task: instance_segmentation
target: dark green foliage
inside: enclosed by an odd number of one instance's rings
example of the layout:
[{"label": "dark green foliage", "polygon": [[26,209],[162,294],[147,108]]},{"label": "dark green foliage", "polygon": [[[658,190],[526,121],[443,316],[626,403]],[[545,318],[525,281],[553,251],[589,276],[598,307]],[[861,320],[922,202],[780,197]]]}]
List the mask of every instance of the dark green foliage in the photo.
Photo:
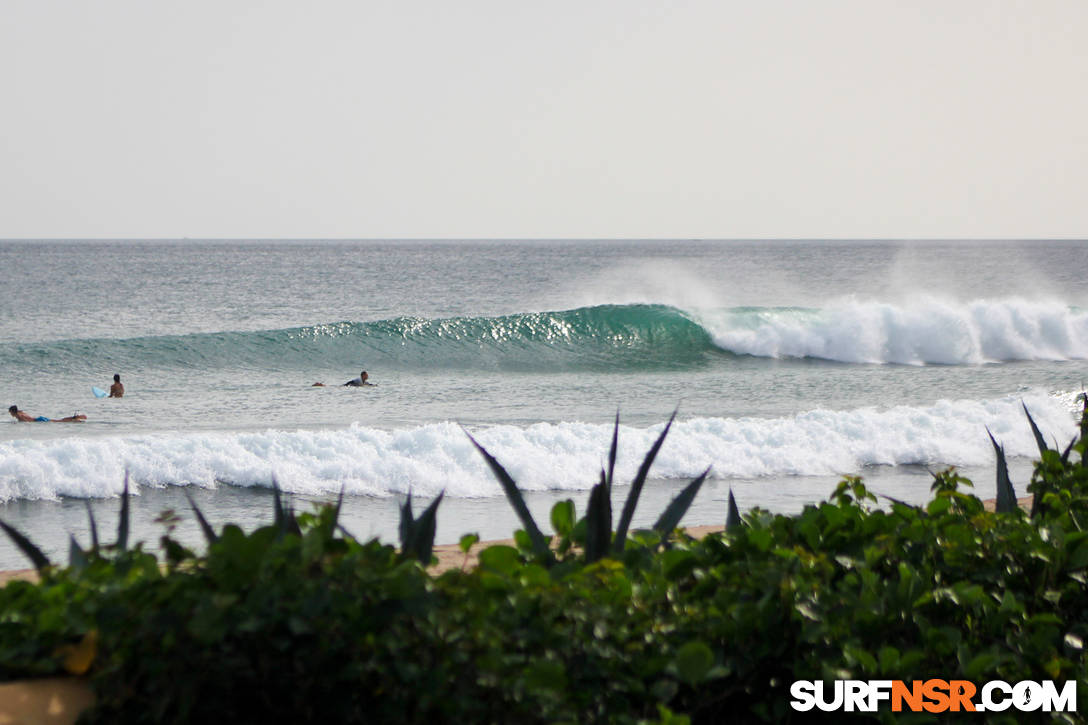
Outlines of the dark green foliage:
[{"label": "dark green foliage", "polygon": [[[14,581],[0,590],[0,679],[60,674],[71,646],[97,641],[89,676],[98,699],[87,723],[170,722],[398,722],[639,723],[814,722],[822,713],[791,711],[789,685],[796,679],[860,679],[1075,680],[1080,703],[1088,701],[1088,663],[1083,644],[1088,635],[1088,444],[1082,437],[1067,461],[1050,449],[1037,462],[1029,488],[1043,500],[1038,517],[988,512],[954,469],[934,474],[932,498],[923,509],[896,502],[882,509],[858,477],[846,477],[827,500],[790,517],[753,509],[727,532],[696,540],[681,534],[637,531],[625,543],[622,560],[604,556],[588,564],[568,544],[586,533],[569,500],[552,509],[559,561],[544,567],[525,532],[517,545],[483,549],[477,567],[434,574],[390,546],[338,537],[335,506],[298,516],[298,534],[273,523],[249,533],[228,524],[203,556],[170,547],[165,567],[138,546],[87,554],[83,568],[44,568],[40,585]],[[973,715],[967,722],[1083,722],[1083,716],[1046,713]],[[845,714],[826,713],[822,722],[841,722]],[[872,719],[895,722],[887,710]]]}]

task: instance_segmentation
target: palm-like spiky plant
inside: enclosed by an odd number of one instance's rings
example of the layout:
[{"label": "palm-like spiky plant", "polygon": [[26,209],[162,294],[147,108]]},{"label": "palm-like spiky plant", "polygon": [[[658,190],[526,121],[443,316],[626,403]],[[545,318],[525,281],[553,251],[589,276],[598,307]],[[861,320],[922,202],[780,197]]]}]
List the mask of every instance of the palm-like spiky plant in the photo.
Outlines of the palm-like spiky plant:
[{"label": "palm-like spiky plant", "polygon": [[[617,556],[622,554],[626,545],[629,528],[651,467],[676,417],[675,411],[643,460],[633,480],[614,535],[612,529],[612,512],[611,495],[618,444],[619,416],[616,417],[607,467],[600,472],[600,480],[591,490],[586,510],[583,547],[586,562],[593,562],[610,555]],[[531,543],[534,554],[547,565],[555,564],[556,558],[532,516],[521,492],[508,472],[473,436],[466,431],[469,438],[488,464],[522,523]],[[690,507],[710,471],[709,468],[689,483],[671,502],[651,528],[663,536],[674,529]]]}]

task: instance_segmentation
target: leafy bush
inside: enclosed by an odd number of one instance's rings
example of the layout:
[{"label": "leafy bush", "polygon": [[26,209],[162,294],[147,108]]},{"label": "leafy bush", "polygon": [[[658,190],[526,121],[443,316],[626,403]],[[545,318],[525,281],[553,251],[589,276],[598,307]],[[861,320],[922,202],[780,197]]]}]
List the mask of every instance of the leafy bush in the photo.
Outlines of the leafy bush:
[{"label": "leafy bush", "polygon": [[[99,700],[85,722],[265,722],[279,719],[396,722],[638,722],[813,721],[813,713],[792,713],[788,688],[795,679],[858,679],[1077,680],[1082,703],[1088,695],[1084,640],[1088,635],[1088,470],[1084,435],[1063,453],[1043,448],[1027,490],[1037,499],[1032,511],[988,512],[954,469],[935,474],[932,500],[923,508],[895,502],[883,509],[859,478],[846,477],[828,500],[789,517],[753,509],[740,520],[731,501],[728,530],[697,540],[672,530],[670,513],[656,529],[613,535],[605,493],[611,485],[611,462],[581,519],[570,500],[554,506],[550,540],[524,520],[513,546],[491,546],[480,553],[478,567],[433,575],[427,570],[436,504],[415,519],[409,501],[402,516],[401,551],[375,541],[360,543],[337,526],[338,505],[297,516],[276,499],[275,523],[247,534],[235,526],[204,527],[210,545],[200,556],[163,535],[164,562],[118,535],[118,544],[73,550],[71,567],[43,566],[41,583],[13,582],[0,590],[0,678],[87,672]],[[516,484],[504,486],[516,506]],[[500,478],[501,464],[487,456]]]}]

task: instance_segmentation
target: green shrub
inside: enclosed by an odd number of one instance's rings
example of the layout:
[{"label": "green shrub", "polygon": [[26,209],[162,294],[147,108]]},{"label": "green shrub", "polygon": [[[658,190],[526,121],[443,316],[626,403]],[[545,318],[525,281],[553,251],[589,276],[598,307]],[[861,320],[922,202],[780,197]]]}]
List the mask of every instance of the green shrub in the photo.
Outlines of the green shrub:
[{"label": "green shrub", "polygon": [[[1082,645],[1088,634],[1088,470],[1083,436],[1063,454],[1043,449],[1027,490],[1039,501],[1032,516],[1021,511],[987,512],[954,469],[934,475],[933,497],[924,508],[893,502],[883,509],[859,478],[846,478],[826,501],[790,517],[753,509],[739,520],[732,505],[728,530],[696,540],[668,527],[623,536],[589,528],[611,516],[595,496],[581,520],[570,500],[552,509],[553,538],[517,532],[515,546],[493,546],[480,552],[478,567],[433,575],[420,561],[429,559],[434,513],[402,518],[402,552],[376,541],[358,542],[338,528],[338,506],[296,516],[276,499],[275,523],[248,533],[228,524],[217,533],[208,525],[209,548],[199,556],[165,535],[163,563],[138,546],[94,546],[65,569],[43,566],[41,583],[14,582],[0,590],[0,678],[87,671],[99,701],[85,722],[264,722],[282,720],[346,722],[640,722],[813,721],[813,713],[791,712],[789,687],[795,679],[858,679],[1077,680],[1079,701],[1088,701],[1088,662]],[[601,481],[611,486],[611,462]]]}]

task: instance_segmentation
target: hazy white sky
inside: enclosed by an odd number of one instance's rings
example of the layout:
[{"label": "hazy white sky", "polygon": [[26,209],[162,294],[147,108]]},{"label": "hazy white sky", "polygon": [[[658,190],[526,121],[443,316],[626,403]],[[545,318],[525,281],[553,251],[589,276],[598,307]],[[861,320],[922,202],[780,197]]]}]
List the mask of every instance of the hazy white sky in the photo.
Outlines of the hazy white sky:
[{"label": "hazy white sky", "polygon": [[0,238],[73,237],[453,238],[476,237],[944,237],[1088,237],[1088,1],[931,0],[901,1],[657,0],[266,1],[0,0]]}]

